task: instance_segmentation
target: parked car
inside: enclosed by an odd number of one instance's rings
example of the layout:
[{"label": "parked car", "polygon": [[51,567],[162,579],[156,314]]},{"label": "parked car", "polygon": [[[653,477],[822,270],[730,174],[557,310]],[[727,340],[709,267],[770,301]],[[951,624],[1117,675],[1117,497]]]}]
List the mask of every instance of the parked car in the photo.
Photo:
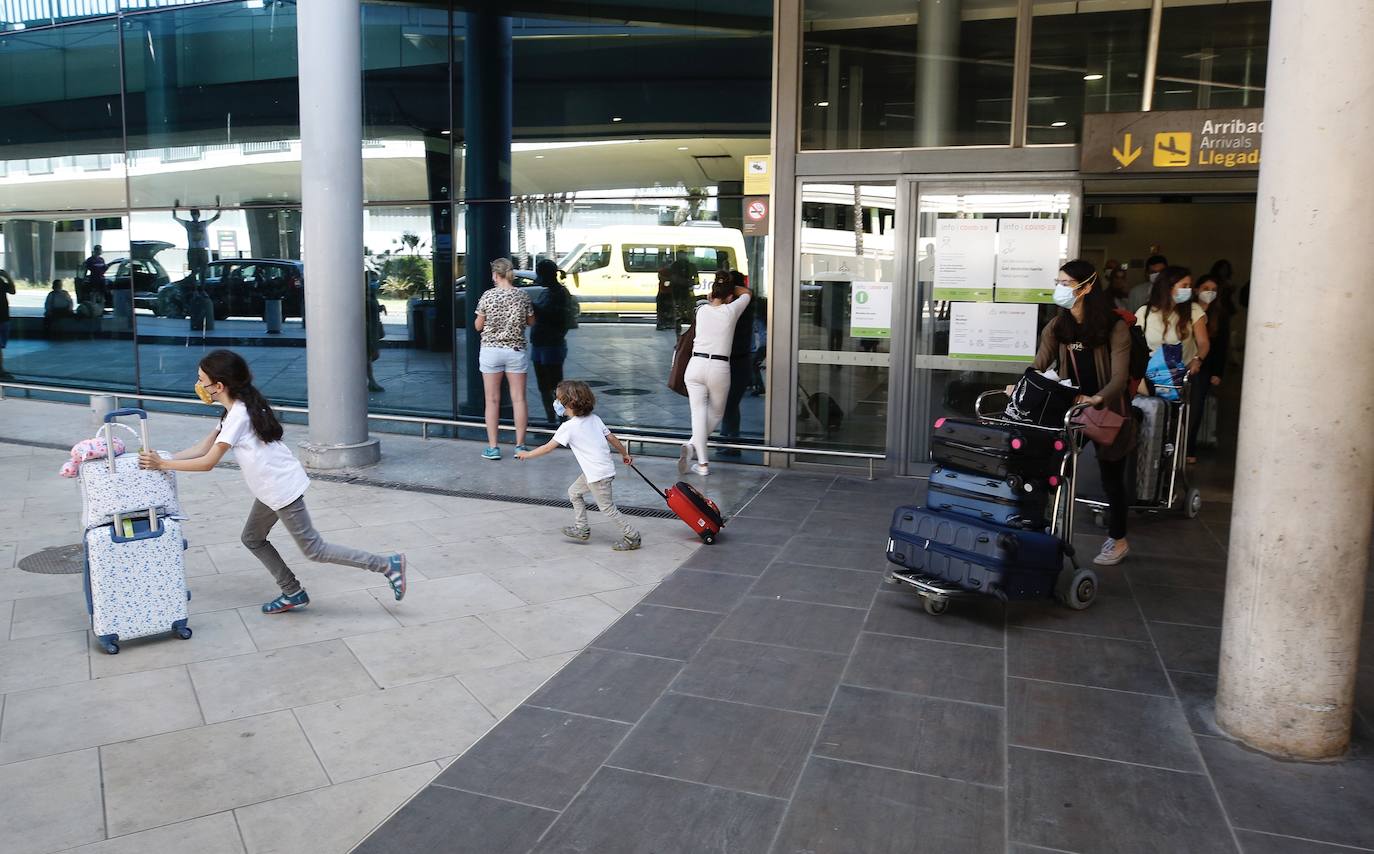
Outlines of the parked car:
[{"label": "parked car", "polygon": [[131,241],[129,257],[116,259],[108,263],[105,279],[105,306],[110,307],[114,305],[113,293],[117,290],[128,290],[132,283],[133,301],[136,308],[155,309],[158,291],[170,282],[170,275],[155,257],[158,253],[168,248],[173,248],[173,244],[163,241]]},{"label": "parked car", "polygon": [[[236,316],[260,318],[264,316],[264,300],[270,298],[283,299],[283,318],[303,317],[303,264],[296,260],[270,259],[231,259],[212,262],[207,265],[201,286],[214,305],[214,316],[221,320]],[[196,286],[195,275],[190,275],[177,282],[165,285],[158,293],[154,313],[160,316],[181,318],[187,316],[191,297]]]}]

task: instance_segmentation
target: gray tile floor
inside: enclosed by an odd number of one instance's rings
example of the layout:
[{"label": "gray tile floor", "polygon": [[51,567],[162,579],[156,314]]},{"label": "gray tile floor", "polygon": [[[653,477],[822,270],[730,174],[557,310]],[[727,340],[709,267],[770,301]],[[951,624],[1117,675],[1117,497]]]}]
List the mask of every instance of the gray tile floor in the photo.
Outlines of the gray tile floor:
[{"label": "gray tile floor", "polygon": [[[919,498],[912,483],[789,475],[772,481],[729,525],[716,547],[703,548],[362,843],[358,854],[428,850],[503,852],[777,852],[1156,852],[1286,854],[1374,850],[1374,622],[1368,623],[1355,745],[1345,761],[1318,764],[1282,762],[1254,753],[1220,735],[1211,717],[1229,505],[1209,505],[1200,519],[1132,518],[1134,556],[1121,568],[1102,571],[1102,597],[1089,611],[1075,613],[1046,602],[959,601],[938,619],[924,613],[916,597],[884,584],[881,545],[893,503]],[[1101,535],[1082,522],[1084,540]]]}]

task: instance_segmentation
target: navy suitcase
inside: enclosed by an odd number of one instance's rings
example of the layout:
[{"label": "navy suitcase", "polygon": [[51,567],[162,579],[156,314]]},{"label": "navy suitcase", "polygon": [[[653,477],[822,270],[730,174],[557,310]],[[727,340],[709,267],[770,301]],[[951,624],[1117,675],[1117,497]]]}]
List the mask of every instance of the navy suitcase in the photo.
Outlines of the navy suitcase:
[{"label": "navy suitcase", "polygon": [[1040,529],[1047,527],[1046,514],[1048,503],[1048,491],[1042,483],[1033,480],[1005,479],[936,466],[931,472],[926,503],[927,508],[969,516],[984,521],[1021,528]]},{"label": "navy suitcase", "polygon": [[887,548],[887,560],[902,567],[956,585],[963,590],[991,594],[1003,600],[1052,596],[1065,557],[1062,544],[1058,538],[1048,534],[981,522],[972,518],[919,507],[901,506],[894,511]]},{"label": "navy suitcase", "polygon": [[1017,478],[1044,480],[1059,473],[1066,445],[1062,438],[1048,431],[987,424],[963,419],[941,418],[935,422],[931,436],[932,458],[941,465],[992,476],[1001,479]]}]

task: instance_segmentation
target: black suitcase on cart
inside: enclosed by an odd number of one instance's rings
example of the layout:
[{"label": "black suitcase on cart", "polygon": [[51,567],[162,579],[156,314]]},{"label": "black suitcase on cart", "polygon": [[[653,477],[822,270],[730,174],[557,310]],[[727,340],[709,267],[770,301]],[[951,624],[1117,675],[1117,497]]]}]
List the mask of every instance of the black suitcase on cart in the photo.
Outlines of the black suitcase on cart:
[{"label": "black suitcase on cart", "polygon": [[931,435],[932,458],[943,466],[992,476],[999,479],[1046,480],[1059,474],[1062,460],[1067,447],[1063,438],[1043,430],[986,424],[962,419],[942,418],[935,422]]}]

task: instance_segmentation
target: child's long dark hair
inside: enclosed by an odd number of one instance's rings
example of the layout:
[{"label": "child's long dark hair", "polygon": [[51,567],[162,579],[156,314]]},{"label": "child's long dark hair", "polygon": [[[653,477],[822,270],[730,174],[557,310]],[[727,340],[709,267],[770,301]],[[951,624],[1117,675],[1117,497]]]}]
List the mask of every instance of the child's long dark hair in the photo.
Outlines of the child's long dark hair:
[{"label": "child's long dark hair", "polygon": [[252,383],[252,374],[245,360],[234,351],[219,349],[208,354],[200,360],[199,367],[212,382],[224,384],[232,398],[243,403],[247,410],[252,427],[260,440],[266,443],[282,440],[283,429],[266,399]]}]

